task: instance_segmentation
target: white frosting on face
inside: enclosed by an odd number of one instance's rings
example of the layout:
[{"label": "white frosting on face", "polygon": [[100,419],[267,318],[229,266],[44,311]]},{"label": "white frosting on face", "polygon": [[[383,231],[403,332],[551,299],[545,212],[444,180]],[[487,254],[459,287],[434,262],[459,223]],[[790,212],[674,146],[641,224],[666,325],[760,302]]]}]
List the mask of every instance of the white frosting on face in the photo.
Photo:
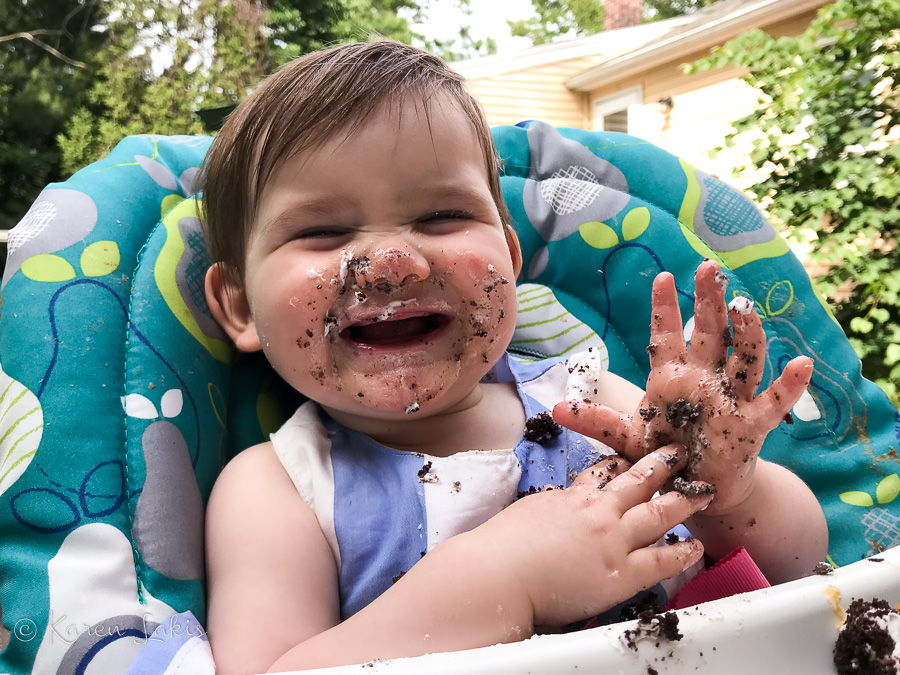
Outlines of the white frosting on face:
[{"label": "white frosting on face", "polygon": [[737,295],[728,305],[728,311],[735,311],[742,315],[749,315],[753,310],[754,306],[754,302],[745,296]]},{"label": "white frosting on face", "polygon": [[312,267],[309,267],[306,271],[306,279],[313,279],[318,278],[324,280],[324,277],[321,271],[319,271]]}]

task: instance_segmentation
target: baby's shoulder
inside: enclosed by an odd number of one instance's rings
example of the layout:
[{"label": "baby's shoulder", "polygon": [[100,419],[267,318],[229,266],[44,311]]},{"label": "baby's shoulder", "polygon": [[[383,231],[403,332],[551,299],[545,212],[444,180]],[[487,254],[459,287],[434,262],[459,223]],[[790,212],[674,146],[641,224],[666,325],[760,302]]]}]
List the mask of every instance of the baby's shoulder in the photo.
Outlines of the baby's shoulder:
[{"label": "baby's shoulder", "polygon": [[226,464],[215,483],[214,492],[225,490],[232,491],[238,489],[244,492],[257,490],[262,492],[285,481],[290,485],[290,480],[279,459],[271,442],[265,442],[247,448],[239,453]]}]

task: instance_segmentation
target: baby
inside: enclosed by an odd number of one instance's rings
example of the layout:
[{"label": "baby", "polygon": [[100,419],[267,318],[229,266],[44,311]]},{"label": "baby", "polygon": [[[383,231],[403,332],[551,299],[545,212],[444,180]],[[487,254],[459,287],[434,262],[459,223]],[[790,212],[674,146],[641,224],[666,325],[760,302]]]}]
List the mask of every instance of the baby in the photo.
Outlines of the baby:
[{"label": "baby", "polygon": [[[528,638],[537,626],[559,626],[590,618],[710,556],[715,560],[744,545],[773,583],[807,574],[826,554],[825,519],[813,495],[793,473],[756,458],[763,440],[797,401],[810,380],[811,360],[796,358],[770,388],[754,399],[763,369],[765,334],[750,307],[733,309],[734,351],[728,356],[724,279],[714,262],[703,263],[697,273],[696,326],[687,356],[672,276],[663,274],[655,281],[650,378],[646,393],[608,372],[592,372],[592,401],[563,402],[570,377],[592,368],[591,359],[522,365],[505,354],[516,324],[516,282],[523,260],[499,187],[497,160],[483,114],[458,77],[433,55],[391,41],[342,46],[306,55],[273,74],[236,110],[214,143],[204,168],[204,219],[214,263],[206,277],[206,292],[211,311],[242,352],[262,351],[283,380],[309,399],[268,442],[241,452],[223,471],[210,498],[207,516],[208,632],[220,674],[311,668],[482,646]],[[569,428],[523,439],[525,421],[554,407],[555,419]],[[654,545],[668,530],[685,521],[695,537],[667,546]],[[679,472],[694,490],[658,492]],[[610,459],[611,447],[629,458]]]}]

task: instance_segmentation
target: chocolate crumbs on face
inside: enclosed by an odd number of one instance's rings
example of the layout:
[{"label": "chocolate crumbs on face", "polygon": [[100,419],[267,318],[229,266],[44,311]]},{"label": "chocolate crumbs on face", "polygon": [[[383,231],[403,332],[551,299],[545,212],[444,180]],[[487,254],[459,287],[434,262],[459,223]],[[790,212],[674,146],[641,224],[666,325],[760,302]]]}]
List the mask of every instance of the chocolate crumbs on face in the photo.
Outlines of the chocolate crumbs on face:
[{"label": "chocolate crumbs on face", "polygon": [[537,414],[529,418],[526,422],[525,432],[523,436],[526,440],[539,443],[543,443],[551,440],[557,436],[562,432],[562,427],[554,421],[550,413],[545,411]]}]

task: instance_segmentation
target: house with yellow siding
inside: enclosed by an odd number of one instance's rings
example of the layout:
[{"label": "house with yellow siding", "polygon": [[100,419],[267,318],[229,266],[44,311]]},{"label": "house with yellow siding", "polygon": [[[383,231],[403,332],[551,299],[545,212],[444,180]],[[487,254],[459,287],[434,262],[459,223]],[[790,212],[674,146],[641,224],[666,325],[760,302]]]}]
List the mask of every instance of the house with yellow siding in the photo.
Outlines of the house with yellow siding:
[{"label": "house with yellow siding", "polygon": [[[479,58],[450,64],[467,79],[470,91],[483,103],[490,125],[511,124],[527,119],[540,119],[557,126],[624,131],[658,145],[741,188],[758,181],[759,176],[748,175],[732,179],[732,169],[747,164],[752,138],[739,138],[739,144],[710,159],[709,151],[722,144],[732,122],[756,109],[760,93],[741,80],[743,71],[734,67],[686,75],[681,64],[694,62],[735,36],[757,27],[775,36],[798,35],[808,27],[817,12],[829,0],[722,0],[689,15],[648,24],[607,26],[607,30],[593,36],[538,46],[516,53]],[[606,0],[607,18],[630,14],[633,20],[640,16],[641,0]]]}]

